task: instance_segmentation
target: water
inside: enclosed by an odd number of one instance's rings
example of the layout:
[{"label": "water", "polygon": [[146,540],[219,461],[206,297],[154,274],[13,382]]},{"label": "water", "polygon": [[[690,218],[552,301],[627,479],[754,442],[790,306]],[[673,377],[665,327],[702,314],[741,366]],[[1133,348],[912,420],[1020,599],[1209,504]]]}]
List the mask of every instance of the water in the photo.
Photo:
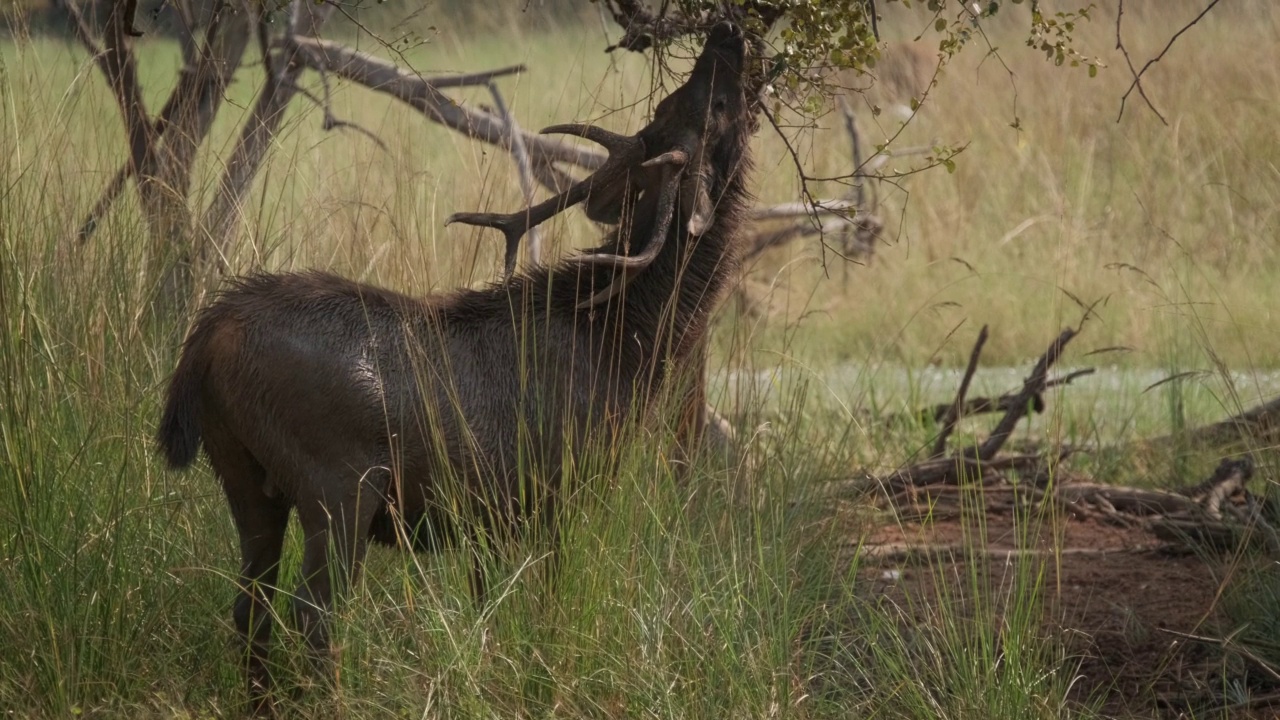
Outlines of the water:
[{"label": "water", "polygon": [[[1055,428],[1078,439],[1102,440],[1155,434],[1220,420],[1280,395],[1280,370],[1253,370],[1192,373],[1170,380],[1175,373],[1166,369],[1101,366],[1092,374],[1077,378],[1069,385],[1050,388],[1045,394],[1048,412],[1032,419],[1032,432],[1045,432]],[[798,392],[806,398],[806,408],[825,408],[854,422],[879,415],[913,411],[952,401],[964,374],[963,368],[937,367],[912,368],[890,364],[848,364],[822,369],[784,366],[751,372],[739,371],[712,373],[712,403],[733,414],[734,399],[759,398],[767,411],[787,406]],[[967,397],[994,396],[1019,391],[1035,360],[1029,360],[1024,367],[979,367],[971,383]],[[1053,367],[1048,377],[1062,377],[1084,366]]]}]

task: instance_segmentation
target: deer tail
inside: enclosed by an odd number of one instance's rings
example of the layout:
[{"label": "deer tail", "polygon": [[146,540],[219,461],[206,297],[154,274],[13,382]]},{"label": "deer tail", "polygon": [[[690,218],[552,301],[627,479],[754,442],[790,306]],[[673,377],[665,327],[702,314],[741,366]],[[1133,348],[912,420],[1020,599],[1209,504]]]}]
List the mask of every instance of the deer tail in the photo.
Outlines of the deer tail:
[{"label": "deer tail", "polygon": [[190,465],[195,459],[201,445],[202,433],[200,422],[203,399],[203,387],[209,368],[208,354],[213,322],[206,315],[193,329],[185,344],[181,358],[169,385],[164,411],[156,437],[159,448],[171,468],[178,469]]}]

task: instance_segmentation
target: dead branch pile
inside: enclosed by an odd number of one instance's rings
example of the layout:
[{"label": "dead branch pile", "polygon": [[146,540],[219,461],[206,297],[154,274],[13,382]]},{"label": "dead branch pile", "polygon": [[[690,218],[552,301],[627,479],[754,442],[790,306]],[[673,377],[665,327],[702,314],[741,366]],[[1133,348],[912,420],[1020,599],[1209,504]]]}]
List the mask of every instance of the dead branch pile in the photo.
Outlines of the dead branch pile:
[{"label": "dead branch pile", "polygon": [[[1247,487],[1255,472],[1255,462],[1249,454],[1224,457],[1211,477],[1193,486],[1173,490],[1107,485],[1083,481],[1061,467],[1063,460],[1078,449],[1060,446],[1027,453],[1002,453],[1016,426],[1029,415],[1045,410],[1044,390],[1093,373],[1093,368],[1082,369],[1052,380],[1047,374],[1079,330],[1066,328],[1039,358],[1019,391],[994,398],[967,398],[967,392],[988,335],[988,327],[982,327],[953,402],[919,411],[917,417],[934,419],[940,426],[931,457],[855,484],[878,490],[884,502],[903,519],[937,518],[958,514],[973,491],[980,490],[984,512],[1006,512],[1054,504],[1067,513],[1121,526],[1142,528],[1166,543],[1207,549],[1230,550],[1254,543],[1273,556],[1280,559],[1280,536],[1267,518],[1262,500]],[[1280,399],[1190,434],[1197,438],[1222,440],[1222,435],[1243,430],[1272,432]],[[962,417],[985,412],[1004,413],[985,440],[947,452],[947,442]],[[872,549],[871,555],[899,556],[901,548]],[[930,555],[929,548],[911,548],[912,553]]]}]

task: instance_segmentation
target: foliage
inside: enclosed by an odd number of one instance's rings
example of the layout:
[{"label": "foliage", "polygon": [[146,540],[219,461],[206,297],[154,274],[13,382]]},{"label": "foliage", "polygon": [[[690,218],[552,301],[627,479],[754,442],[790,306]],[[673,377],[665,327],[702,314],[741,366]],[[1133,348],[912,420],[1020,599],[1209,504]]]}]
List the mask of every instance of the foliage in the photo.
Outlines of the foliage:
[{"label": "foliage", "polygon": [[[757,33],[768,38],[772,49],[770,80],[790,91],[806,93],[813,89],[824,90],[824,81],[839,71],[869,72],[875,68],[880,55],[880,9],[873,0],[734,0]],[[887,0],[888,4],[898,4],[909,9],[921,4],[931,17],[928,27],[934,35],[940,60],[944,63],[983,33],[982,24],[1010,5],[1030,5],[1022,11],[1026,16],[1026,45],[1042,50],[1054,65],[1085,66],[1093,77],[1102,61],[1088,57],[1077,49],[1075,33],[1079,22],[1089,20],[1093,4],[1073,10],[1050,12],[1037,0],[989,0],[967,4],[959,0]],[[719,0],[680,0],[674,4],[676,12],[691,20],[716,14]]]}]

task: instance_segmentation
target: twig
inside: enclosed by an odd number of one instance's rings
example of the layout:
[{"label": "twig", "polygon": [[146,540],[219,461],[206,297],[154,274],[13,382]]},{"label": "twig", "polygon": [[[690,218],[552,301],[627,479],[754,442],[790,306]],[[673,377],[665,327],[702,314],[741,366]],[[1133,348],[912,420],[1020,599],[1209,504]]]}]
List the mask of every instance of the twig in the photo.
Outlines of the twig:
[{"label": "twig", "polygon": [[[860,140],[855,117],[846,97],[842,95],[838,97],[838,105],[844,120],[845,128],[850,138],[852,161],[852,166],[856,171],[864,165],[861,156]],[[869,212],[865,203],[865,180],[856,176],[853,180],[854,189],[852,197],[859,214]]]},{"label": "twig", "polygon": [[961,415],[968,389],[977,368],[981,353],[989,334],[989,326],[985,324],[981,329],[971,353],[968,364],[958,389],[955,399],[942,419],[942,426],[933,448],[933,457],[939,457],[945,454],[947,439],[954,429]]},{"label": "twig", "polygon": [[1234,652],[1251,662],[1275,681],[1280,682],[1280,670],[1236,642],[1234,635],[1223,638],[1217,638],[1178,631],[1163,627],[1156,628],[1164,633],[1188,640],[1218,646],[1225,652]]},{"label": "twig", "polygon": [[883,180],[887,178],[879,174],[879,170],[887,164],[891,159],[911,156],[926,155],[934,152],[934,146],[911,146],[895,150],[887,148],[877,153],[872,157],[866,160],[861,170],[853,174],[852,177],[874,178]]},{"label": "twig", "polygon": [[623,35],[616,44],[607,47],[605,51],[610,52],[619,49],[641,52],[654,46],[664,44],[674,38],[688,34],[694,30],[693,24],[677,22],[666,15],[666,2],[656,16],[644,8],[638,0],[605,0],[605,5],[614,19],[624,30]]},{"label": "twig", "polygon": [[280,79],[281,84],[287,86],[294,92],[302,96],[321,108],[323,114],[322,129],[328,131],[335,129],[351,129],[364,135],[372,141],[385,152],[390,154],[389,148],[375,133],[354,122],[341,120],[336,117],[332,110],[331,91],[327,72],[320,70],[316,73],[320,76],[323,92],[323,98],[317,98],[313,93],[294,82],[284,78]]},{"label": "twig", "polygon": [[1163,49],[1153,58],[1147,61],[1140,70],[1135,71],[1133,64],[1128,51],[1123,44],[1121,33],[1121,24],[1123,15],[1124,1],[1120,0],[1116,21],[1117,49],[1121,50],[1124,56],[1133,77],[1131,84],[1122,97],[1119,112],[1117,118],[1117,124],[1122,119],[1127,99],[1136,87],[1143,99],[1164,125],[1168,126],[1168,122],[1164,117],[1154,106],[1146,94],[1140,82],[1142,77],[1150,67],[1161,60],[1181,35],[1197,24],[1211,10],[1217,5],[1220,0],[1211,0],[1205,8],[1192,20],[1172,35]]}]

